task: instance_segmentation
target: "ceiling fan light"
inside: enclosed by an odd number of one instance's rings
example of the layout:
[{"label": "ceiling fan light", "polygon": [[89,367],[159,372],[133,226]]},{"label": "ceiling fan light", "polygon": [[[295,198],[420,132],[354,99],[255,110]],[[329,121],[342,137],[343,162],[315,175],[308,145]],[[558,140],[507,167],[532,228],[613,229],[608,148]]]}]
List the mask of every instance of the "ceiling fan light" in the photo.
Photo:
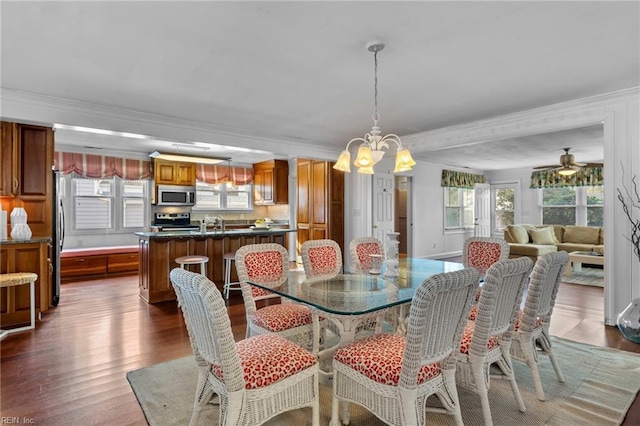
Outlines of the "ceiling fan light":
[{"label": "ceiling fan light", "polygon": [[338,159],[333,167],[335,169],[343,172],[350,173],[350,163],[351,159],[350,152],[347,150],[343,150],[345,151],[342,151]]},{"label": "ceiling fan light", "polygon": [[577,170],[571,167],[565,166],[563,167],[557,171],[558,174],[562,176],[570,176],[576,173],[578,171]]}]

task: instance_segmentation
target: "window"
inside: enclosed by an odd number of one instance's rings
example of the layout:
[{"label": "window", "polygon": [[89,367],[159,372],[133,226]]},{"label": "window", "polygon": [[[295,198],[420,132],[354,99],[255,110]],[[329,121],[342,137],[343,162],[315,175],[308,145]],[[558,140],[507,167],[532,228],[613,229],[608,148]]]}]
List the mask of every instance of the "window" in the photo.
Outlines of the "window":
[{"label": "window", "polygon": [[588,187],[584,188],[586,197],[587,223],[588,226],[596,226],[600,227],[604,226],[604,186],[599,186],[597,187]]},{"label": "window", "polygon": [[509,225],[515,224],[515,187],[496,187],[493,191],[494,213],[494,224],[493,231],[502,231]]},{"label": "window", "polygon": [[67,219],[70,224],[68,231],[70,235],[76,234],[81,235],[98,232],[105,233],[128,233],[143,229],[148,225],[149,186],[146,180],[122,180],[118,178],[97,179],[74,177],[68,175],[61,178],[61,195],[64,194],[65,182],[70,182],[70,197],[63,197],[63,202],[67,211],[72,211]]},{"label": "window", "polygon": [[574,225],[603,226],[603,220],[604,210],[603,206],[604,200],[604,187],[599,186],[595,187],[576,187],[548,188],[540,189],[541,193],[542,224]]},{"label": "window", "polygon": [[123,227],[126,228],[137,228],[145,226],[145,205],[146,205],[144,197],[145,193],[145,188],[144,181],[130,181],[126,180],[121,182],[122,186],[122,205]]},{"label": "window", "polygon": [[201,182],[196,182],[196,203],[193,209],[200,210],[249,210],[253,209],[252,198],[253,185],[249,184],[245,185],[212,184]]},{"label": "window", "polygon": [[75,204],[74,214],[75,220],[75,229],[107,229],[112,227],[112,216],[111,212],[113,187],[112,189],[112,180],[98,179],[73,179],[74,196]]},{"label": "window", "polygon": [[474,220],[474,189],[453,188],[445,187],[444,192],[445,218],[445,229],[473,228]]}]

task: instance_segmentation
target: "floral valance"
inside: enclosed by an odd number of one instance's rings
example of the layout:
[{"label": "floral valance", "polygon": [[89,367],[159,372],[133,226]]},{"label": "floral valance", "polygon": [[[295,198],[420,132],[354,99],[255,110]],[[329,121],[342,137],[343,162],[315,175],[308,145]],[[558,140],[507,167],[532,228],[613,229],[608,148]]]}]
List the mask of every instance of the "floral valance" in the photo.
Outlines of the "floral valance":
[{"label": "floral valance", "polygon": [[441,186],[443,187],[466,188],[470,189],[474,188],[476,183],[485,183],[485,177],[482,175],[455,171],[449,170],[443,170],[442,175]]},{"label": "floral valance", "polygon": [[226,165],[198,164],[196,166],[196,180],[202,182],[213,184],[224,183],[222,182],[232,181],[236,184],[240,184],[241,185],[251,183],[253,180],[253,168],[234,167],[230,167]]},{"label": "floral valance", "polygon": [[530,189],[540,188],[569,187],[590,186],[604,186],[604,180],[603,167],[585,167],[570,176],[562,176],[553,170],[533,172],[531,176]]},{"label": "floral valance", "polygon": [[151,161],[145,160],[121,158],[116,157],[64,152],[54,152],[54,169],[59,171],[63,174],[74,174],[82,177],[91,178],[110,178],[116,176],[124,179],[131,180],[152,179],[152,168]]}]

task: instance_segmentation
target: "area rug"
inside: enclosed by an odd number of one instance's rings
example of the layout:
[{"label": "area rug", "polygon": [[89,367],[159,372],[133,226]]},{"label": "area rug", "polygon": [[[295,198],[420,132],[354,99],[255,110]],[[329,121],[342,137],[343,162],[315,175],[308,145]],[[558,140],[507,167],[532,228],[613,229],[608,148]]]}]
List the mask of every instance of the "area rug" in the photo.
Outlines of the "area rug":
[{"label": "area rug", "polygon": [[[619,425],[640,388],[640,355],[582,344],[559,338],[553,338],[554,350],[566,379],[565,383],[559,383],[547,357],[542,356],[538,363],[547,400],[543,402],[537,399],[528,367],[523,363],[514,360],[518,384],[527,409],[525,413],[519,412],[508,382],[501,380],[492,380],[489,395],[494,425]],[[150,426],[188,425],[192,410],[197,374],[194,359],[189,356],[126,373],[127,377]],[[459,386],[462,411],[464,423],[470,425],[483,424],[479,396]],[[267,425],[287,426],[311,424],[309,407],[282,414],[270,420]],[[384,425],[379,420],[359,406],[352,404],[350,425]],[[328,424],[331,413],[331,387],[320,386],[321,424]],[[218,407],[210,404],[203,411],[199,424],[218,424]],[[428,413],[427,422],[431,425],[454,425],[453,418],[444,414]]]},{"label": "area rug", "polygon": [[600,268],[589,268],[583,266],[582,271],[578,272],[572,272],[571,275],[564,276],[561,281],[572,284],[577,284],[601,287],[604,287],[604,270]]}]

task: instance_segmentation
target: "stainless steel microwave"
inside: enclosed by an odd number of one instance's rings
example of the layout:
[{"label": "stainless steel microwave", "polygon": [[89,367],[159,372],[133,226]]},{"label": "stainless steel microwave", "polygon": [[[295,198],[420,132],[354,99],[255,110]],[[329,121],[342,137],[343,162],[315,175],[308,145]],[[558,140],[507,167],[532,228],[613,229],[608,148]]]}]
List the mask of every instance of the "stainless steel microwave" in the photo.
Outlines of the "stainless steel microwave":
[{"label": "stainless steel microwave", "polygon": [[162,185],[157,185],[157,205],[172,206],[191,206],[195,204],[195,186]]}]

